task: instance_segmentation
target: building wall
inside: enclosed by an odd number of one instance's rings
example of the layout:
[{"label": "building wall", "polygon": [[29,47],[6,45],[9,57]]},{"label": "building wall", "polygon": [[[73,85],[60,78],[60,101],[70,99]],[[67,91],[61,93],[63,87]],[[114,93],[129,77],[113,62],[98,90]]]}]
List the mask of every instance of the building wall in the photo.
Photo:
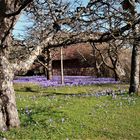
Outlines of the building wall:
[{"label": "building wall", "polygon": [[[90,68],[65,68],[64,71],[64,75],[73,76],[95,76],[95,72],[94,68],[88,67]],[[53,69],[53,75],[61,75],[61,69]]]}]

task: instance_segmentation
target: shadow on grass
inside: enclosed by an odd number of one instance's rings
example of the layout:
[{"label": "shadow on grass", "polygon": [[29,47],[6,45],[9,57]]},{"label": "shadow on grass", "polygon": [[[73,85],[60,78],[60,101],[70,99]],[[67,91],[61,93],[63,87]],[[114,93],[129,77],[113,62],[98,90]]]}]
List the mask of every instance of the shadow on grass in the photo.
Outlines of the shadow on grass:
[{"label": "shadow on grass", "polygon": [[107,92],[103,91],[96,91],[92,93],[87,93],[89,92],[85,93],[86,92],[82,93],[65,93],[61,92],[63,93],[59,92],[53,92],[46,94],[40,95],[37,97],[48,97],[59,96],[63,96],[78,97],[93,97],[108,96],[115,96],[113,95],[122,96],[126,96],[127,94],[127,92],[122,93],[116,90],[116,91]]},{"label": "shadow on grass", "polygon": [[38,90],[36,90],[31,87],[22,87],[24,88],[16,89],[14,90],[17,92],[29,92],[38,93]]}]

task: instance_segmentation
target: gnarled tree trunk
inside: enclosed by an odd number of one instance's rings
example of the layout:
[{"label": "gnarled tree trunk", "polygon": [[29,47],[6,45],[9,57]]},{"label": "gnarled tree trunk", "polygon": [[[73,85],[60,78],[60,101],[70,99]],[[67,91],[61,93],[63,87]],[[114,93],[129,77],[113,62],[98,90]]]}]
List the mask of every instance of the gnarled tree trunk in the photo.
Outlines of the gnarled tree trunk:
[{"label": "gnarled tree trunk", "polygon": [[139,50],[137,49],[139,49],[136,43],[136,41],[133,45],[132,55],[131,62],[131,70],[130,85],[129,91],[130,95],[132,93],[138,93],[139,83],[139,63],[140,65],[139,58]]},{"label": "gnarled tree trunk", "polygon": [[3,54],[3,52],[0,52],[0,130],[5,130],[12,127],[18,127],[20,123],[17,110],[15,98],[15,94],[13,86],[13,76],[14,78],[13,70],[10,64],[7,59]]},{"label": "gnarled tree trunk", "polygon": [[[18,115],[17,106],[16,108],[15,94],[13,86],[14,71],[18,71],[23,70],[25,71],[28,70],[38,55],[41,53],[44,46],[44,42],[41,42],[43,43],[36,47],[36,48],[29,56],[26,60],[18,62],[13,64],[9,62],[6,56],[7,56],[7,54],[3,52],[5,51],[1,49],[0,54],[0,130],[5,130],[12,127],[19,127],[20,123]],[[53,37],[49,37],[45,40],[46,43],[50,42],[48,41]]]},{"label": "gnarled tree trunk", "polygon": [[48,44],[48,42],[53,38],[53,34],[51,37],[47,37],[41,42],[43,43],[35,48],[35,49],[27,59],[18,61],[13,64],[8,61],[8,52],[6,49],[11,47],[11,31],[17,20],[20,15],[21,11],[30,3],[34,0],[23,0],[22,2],[19,0],[0,0],[0,130],[5,130],[12,127],[18,127],[20,123],[17,110],[15,98],[15,94],[13,86],[13,83],[14,71],[19,71],[24,69],[24,71],[28,70],[36,58],[40,53],[44,47],[44,43]]},{"label": "gnarled tree trunk", "polygon": [[21,1],[17,0],[0,0],[0,130],[6,130],[9,128],[14,127],[18,127],[20,123],[17,110],[15,98],[15,94],[13,86],[13,80],[14,74],[12,66],[9,62],[7,58],[8,54],[8,52],[6,49],[10,47],[11,41],[11,31],[13,27],[17,21],[18,17],[19,17],[20,13],[32,0],[25,0],[25,1],[21,3]]}]

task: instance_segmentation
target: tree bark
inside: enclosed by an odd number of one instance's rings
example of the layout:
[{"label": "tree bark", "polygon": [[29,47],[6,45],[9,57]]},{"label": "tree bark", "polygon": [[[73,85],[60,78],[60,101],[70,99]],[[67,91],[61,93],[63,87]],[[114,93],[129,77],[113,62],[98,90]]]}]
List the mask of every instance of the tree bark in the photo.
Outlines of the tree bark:
[{"label": "tree bark", "polygon": [[48,56],[47,61],[47,65],[48,69],[46,69],[47,73],[47,75],[46,75],[48,80],[51,80],[52,78],[52,57],[50,49],[47,49],[47,58]]},{"label": "tree bark", "polygon": [[16,104],[15,98],[15,94],[13,86],[13,76],[14,78],[13,70],[10,64],[5,56],[4,56],[1,51],[0,58],[0,130],[6,130],[12,127],[19,127],[20,122],[19,119]]},{"label": "tree bark", "polygon": [[118,74],[116,70],[117,69],[113,69],[114,73],[115,81],[118,81],[120,79]]},{"label": "tree bark", "polygon": [[[96,64],[96,66],[95,68],[97,77],[98,78],[102,76],[101,71],[101,66],[97,66],[99,64]],[[98,62],[94,62],[96,63]]]},{"label": "tree bark", "polygon": [[[131,74],[130,81],[129,94],[134,93],[138,94],[139,86],[139,65],[140,67],[139,56],[140,56],[139,53],[140,53],[139,48],[139,42],[136,38],[138,33],[139,33],[139,26],[137,29],[137,26],[135,26],[132,28],[133,32],[133,38],[134,38],[132,51],[131,64]],[[131,13],[132,19],[130,19],[134,22],[137,16],[137,12],[135,10],[136,7],[134,7],[134,11],[130,11]],[[135,0],[132,1],[135,3]]]},{"label": "tree bark", "polygon": [[138,93],[139,83],[139,63],[140,65],[139,60],[139,54],[138,47],[136,43],[136,41],[133,45],[132,53],[131,62],[131,70],[130,85],[129,91],[130,95],[132,93]]}]

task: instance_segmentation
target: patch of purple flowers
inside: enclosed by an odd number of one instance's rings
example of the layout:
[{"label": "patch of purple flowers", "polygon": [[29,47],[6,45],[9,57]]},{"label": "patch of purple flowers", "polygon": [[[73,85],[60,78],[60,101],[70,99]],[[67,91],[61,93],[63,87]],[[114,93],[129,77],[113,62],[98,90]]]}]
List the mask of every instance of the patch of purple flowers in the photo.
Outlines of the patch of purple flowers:
[{"label": "patch of purple flowers", "polygon": [[[115,78],[96,78],[92,76],[65,76],[64,79],[65,85],[68,86],[73,86],[86,85],[101,84],[112,84],[119,83],[113,79]],[[53,76],[52,80],[47,80],[46,77],[42,76],[28,76],[30,77],[24,76],[26,77],[17,77],[14,81],[14,83],[25,83],[29,82],[32,83],[36,83],[44,87],[57,86],[62,86],[61,83],[61,77],[59,76]]]}]

